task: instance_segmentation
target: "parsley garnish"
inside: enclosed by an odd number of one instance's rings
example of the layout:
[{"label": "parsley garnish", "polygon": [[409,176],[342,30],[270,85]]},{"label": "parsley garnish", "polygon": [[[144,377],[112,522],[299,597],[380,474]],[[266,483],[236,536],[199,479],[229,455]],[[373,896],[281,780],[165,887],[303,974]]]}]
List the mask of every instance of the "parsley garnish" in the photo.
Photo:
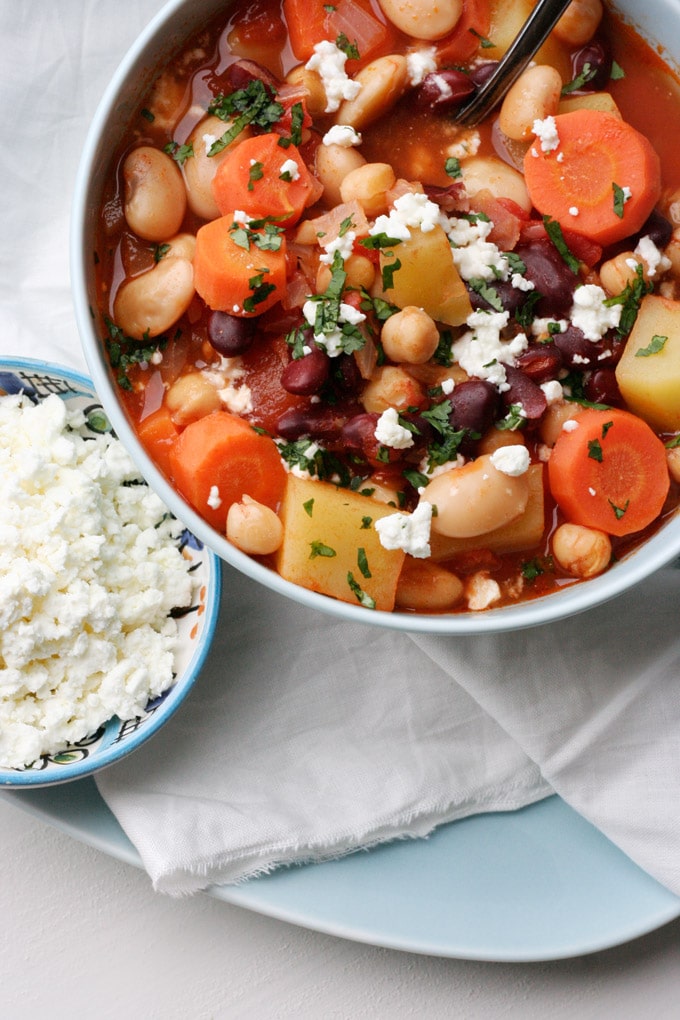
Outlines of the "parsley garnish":
[{"label": "parsley garnish", "polygon": [[181,167],[187,159],[194,156],[193,144],[189,143],[181,145],[175,141],[171,141],[164,146],[163,151],[171,156]]},{"label": "parsley garnish", "polygon": [[625,78],[625,73],[621,66],[615,61],[612,61],[610,76],[611,80],[619,80]]},{"label": "parsley garnish", "polygon": [[346,55],[348,59],[360,60],[360,52],[359,52],[356,40],[351,44],[345,33],[341,32],[336,39],[336,46]]},{"label": "parsley garnish", "polygon": [[[363,516],[361,522],[361,530],[369,530],[372,523],[372,517],[368,516]],[[371,490],[371,494],[372,492],[375,490]]]},{"label": "parsley garnish", "polygon": [[588,457],[595,460],[601,464],[603,461],[603,452],[599,440],[595,439],[588,441]]},{"label": "parsley garnish", "polygon": [[352,218],[349,216],[341,221],[338,233],[338,237],[344,237],[345,235],[354,225]]},{"label": "parsley garnish", "polygon": [[226,122],[233,119],[230,128],[209,147],[208,156],[214,156],[226,148],[249,124],[267,131],[284,115],[284,107],[276,101],[275,94],[259,79],[252,79],[244,89],[240,89],[228,95],[220,95],[211,102],[207,112]]},{"label": "parsley garnish", "polygon": [[648,357],[658,353],[664,349],[665,345],[668,340],[668,336],[654,335],[647,347],[638,349],[635,353],[635,357]]},{"label": "parsley garnish", "polygon": [[458,179],[462,178],[462,171],[459,158],[454,157],[448,157],[445,161],[444,167],[446,175],[453,179]]},{"label": "parsley garnish", "polygon": [[543,215],[543,222],[547,234],[556,249],[561,256],[568,267],[574,274],[578,274],[580,267],[580,262],[570,251],[565,241],[560,224],[549,216]]},{"label": "parsley garnish", "polygon": [[371,250],[386,249],[402,243],[400,238],[389,237],[384,231],[359,240],[359,244],[367,249]]},{"label": "parsley garnish", "polygon": [[364,578],[371,578],[372,575],[369,567],[365,549],[359,546],[357,554],[357,563],[360,571]]},{"label": "parsley garnish", "polygon": [[427,450],[428,462],[428,470],[441,465],[455,458],[460,444],[468,433],[466,429],[455,430],[451,424],[450,417],[452,409],[451,403],[448,399],[423,412],[422,416],[435,430],[441,438],[429,446]]},{"label": "parsley garnish", "polygon": [[443,330],[440,335],[439,343],[433,355],[433,361],[437,364],[444,367],[449,367],[453,364],[454,358],[452,348],[453,342],[452,333],[448,330]]},{"label": "parsley garnish", "polygon": [[259,270],[257,274],[249,279],[248,284],[251,291],[251,295],[243,301],[243,310],[249,313],[254,312],[256,306],[266,300],[267,298],[276,288],[273,284],[264,282],[264,275],[269,272],[269,268],[265,267]]},{"label": "parsley garnish", "polygon": [[412,469],[407,469],[402,472],[403,476],[416,491],[428,485],[430,480],[426,474]]},{"label": "parsley garnish", "polygon": [[607,499],[614,513],[617,520],[620,520],[624,515],[628,508],[630,501],[631,500],[627,500],[623,507],[619,507],[614,504],[611,499]]},{"label": "parsley garnish", "polygon": [[170,250],[171,246],[169,243],[157,243],[152,246],[151,250],[153,254],[154,263],[159,263]]},{"label": "parsley garnish", "polygon": [[297,102],[291,106],[291,133],[290,137],[281,136],[278,141],[278,145],[283,148],[287,148],[291,145],[299,146],[302,141],[302,129],[304,121],[304,108],[301,102]]},{"label": "parsley garnish", "polygon": [[573,92],[582,90],[597,74],[597,67],[593,66],[589,61],[585,61],[580,73],[571,81],[564,85],[561,91],[561,96],[566,96]]},{"label": "parsley garnish", "polygon": [[316,540],[309,543],[311,551],[309,558],[313,559],[320,556],[322,557],[331,558],[335,557],[337,554],[335,550],[321,541]]},{"label": "parsley garnish", "polygon": [[229,231],[234,244],[248,251],[252,245],[263,251],[279,251],[282,243],[283,228],[278,227],[270,218],[250,221],[247,226],[234,221]]},{"label": "parsley garnish", "polygon": [[309,517],[311,518],[313,515],[314,498],[310,498],[310,499],[303,503],[303,508]]},{"label": "parsley garnish", "polygon": [[521,427],[526,421],[521,404],[511,404],[505,417],[496,423],[496,427],[500,430],[508,430],[513,431]]},{"label": "parsley garnish", "polygon": [[360,604],[365,608],[372,609],[376,608],[376,601],[362,589],[353,576],[352,572],[348,572],[347,577],[347,582],[351,590],[354,594]]},{"label": "parsley garnish", "polygon": [[620,321],[616,331],[618,338],[626,337],[632,329],[635,323],[642,298],[653,290],[653,285],[644,280],[642,265],[637,265],[635,278],[631,283],[627,284],[623,292],[606,300],[604,305],[609,306],[619,304],[623,305]]},{"label": "parsley garnish", "polygon": [[263,163],[259,161],[256,161],[250,165],[247,189],[253,191],[255,182],[262,179],[264,175]]},{"label": "parsley garnish", "polygon": [[391,264],[382,266],[382,285],[384,290],[392,289],[394,285],[394,274],[401,268],[402,264],[398,258],[395,258]]},{"label": "parsley garnish", "polygon": [[142,117],[149,122],[153,123],[155,119],[155,115],[148,108],[144,108],[140,111]]},{"label": "parsley garnish", "polygon": [[471,289],[476,293],[496,311],[503,312],[504,308],[501,298],[497,290],[482,278],[471,278],[468,282]]},{"label": "parsley garnish", "polygon": [[156,352],[164,350],[168,342],[166,337],[156,338],[154,342],[149,342],[148,332],[144,337],[144,343],[140,345],[139,341],[126,335],[109,317],[105,316],[105,324],[109,335],[105,340],[105,345],[108,351],[110,363],[113,369],[118,369],[117,380],[119,386],[123,389],[128,391],[133,388],[128,376],[128,370],[134,365],[145,365],[149,363]]},{"label": "parsley garnish", "polygon": [[468,31],[479,40],[481,48],[486,49],[495,47],[495,43],[483,36],[477,31],[473,28],[469,28]]},{"label": "parsley garnish", "polygon": [[623,220],[625,204],[627,200],[624,189],[614,182],[612,183],[613,195],[613,207],[615,215]]},{"label": "parsley garnish", "polygon": [[665,443],[665,449],[674,449],[680,447],[680,435],[677,435],[672,439]]},{"label": "parsley garnish", "polygon": [[279,440],[277,444],[281,458],[291,467],[297,467],[302,471],[308,471],[311,477],[317,476],[321,481],[333,478],[339,486],[348,486],[351,480],[348,470],[335,455],[313,443],[308,437],[298,440],[286,442]]}]

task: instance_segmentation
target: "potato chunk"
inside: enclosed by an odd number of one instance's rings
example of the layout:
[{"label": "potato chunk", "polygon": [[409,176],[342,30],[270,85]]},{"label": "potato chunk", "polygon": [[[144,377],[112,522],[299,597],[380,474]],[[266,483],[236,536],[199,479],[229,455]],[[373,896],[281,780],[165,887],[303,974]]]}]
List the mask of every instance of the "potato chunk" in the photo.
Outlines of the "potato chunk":
[{"label": "potato chunk", "polygon": [[362,603],[379,610],[393,611],[396,589],[404,558],[404,552],[383,549],[374,526],[375,520],[395,512],[395,508],[329,483],[299,478],[289,473],[280,515],[284,528],[284,537],[276,559],[276,567],[282,577],[304,587],[349,603]]},{"label": "potato chunk", "polygon": [[381,252],[380,259],[383,278],[393,269],[392,286],[384,289],[384,295],[387,300],[401,308],[415,306],[423,309],[433,319],[453,326],[463,324],[472,310],[467,290],[453,262],[450,244],[441,226],[437,225],[431,230],[424,232],[418,228],[412,228],[409,239]]},{"label": "potato chunk", "polygon": [[649,294],[642,301],[635,325],[628,338],[624,352],[616,368],[616,377],[620,391],[629,409],[643,419],[653,428],[660,431],[677,431],[680,427],[680,302]]}]

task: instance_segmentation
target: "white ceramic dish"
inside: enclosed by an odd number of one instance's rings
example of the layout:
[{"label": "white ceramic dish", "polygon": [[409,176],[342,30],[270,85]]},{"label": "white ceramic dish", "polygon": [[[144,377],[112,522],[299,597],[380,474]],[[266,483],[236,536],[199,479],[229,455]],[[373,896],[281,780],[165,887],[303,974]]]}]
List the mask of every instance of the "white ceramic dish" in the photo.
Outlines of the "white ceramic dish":
[{"label": "white ceramic dish", "polygon": [[[191,562],[191,570],[200,580],[194,604],[178,618],[179,640],[175,663],[176,679],[172,687],[147,705],[143,717],[131,720],[111,719],[93,735],[52,756],[44,755],[30,766],[22,769],[0,768],[0,787],[42,787],[88,776],[120,760],[144,743],[161,728],[180,706],[198,677],[216,627],[221,591],[221,569],[219,559],[186,529],[180,539],[184,556]],[[90,381],[76,372],[40,361],[1,358],[0,363],[0,390],[9,393],[23,391],[36,401],[55,392],[73,408],[82,410],[93,433],[110,431],[110,424]]]},{"label": "white ceramic dish", "polygon": [[[601,576],[535,600],[479,613],[436,615],[373,612],[314,593],[289,582],[234,548],[195,513],[162,476],[139,443],[122,409],[92,311],[96,306],[93,275],[94,223],[111,151],[115,151],[125,130],[127,120],[160,67],[193,30],[226,6],[224,0],[170,0],[136,41],[123,60],[102,99],[88,135],[77,178],[72,218],[71,273],[78,324],[87,361],[97,390],[115,428],[145,478],[177,516],[203,542],[240,571],[281,594],[316,609],[351,620],[391,628],[455,635],[506,631],[542,624],[584,611],[615,596],[634,585],[680,554],[680,518],[677,514],[639,550],[626,557]],[[680,60],[680,5],[677,0],[649,0],[644,5],[633,0],[621,0],[614,6],[657,46],[659,37],[668,41],[660,47],[669,63]]]}]

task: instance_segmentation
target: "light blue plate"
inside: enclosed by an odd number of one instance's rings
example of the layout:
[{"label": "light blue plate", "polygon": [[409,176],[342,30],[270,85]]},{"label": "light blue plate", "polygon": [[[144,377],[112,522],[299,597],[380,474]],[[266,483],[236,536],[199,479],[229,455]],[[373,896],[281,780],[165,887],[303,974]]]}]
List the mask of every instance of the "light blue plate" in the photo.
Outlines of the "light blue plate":
[{"label": "light blue plate", "polygon": [[[653,880],[556,796],[518,811],[477,816],[444,826],[427,840],[397,842],[338,861],[281,870],[238,887],[211,888],[213,897],[289,922],[356,941],[413,952],[463,959],[514,962],[549,960],[586,954],[621,944],[657,928],[680,915],[680,900]],[[0,796],[80,840],[124,862],[142,867],[138,854],[99,795],[93,779],[86,779],[64,786],[34,790],[0,791]]]}]

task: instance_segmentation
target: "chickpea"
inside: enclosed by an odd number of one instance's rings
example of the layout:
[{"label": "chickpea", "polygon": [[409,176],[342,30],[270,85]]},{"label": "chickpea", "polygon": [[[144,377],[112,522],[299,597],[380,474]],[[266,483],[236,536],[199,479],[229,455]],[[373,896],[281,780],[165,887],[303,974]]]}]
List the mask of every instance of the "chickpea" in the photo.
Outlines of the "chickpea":
[{"label": "chickpea", "polygon": [[186,194],[180,171],[172,158],[160,150],[149,146],[141,146],[128,154],[123,165],[123,177],[125,189],[124,212],[127,223],[131,230],[143,239],[157,242],[164,241],[179,231],[186,209]]},{"label": "chickpea", "polygon": [[525,445],[524,435],[519,431],[508,429],[499,429],[494,426],[482,436],[477,445],[477,452],[483,454],[492,454],[498,449],[506,446]]},{"label": "chickpea", "polygon": [[353,253],[344,261],[344,268],[346,275],[346,285],[349,287],[362,288],[369,292],[373,285],[375,278],[375,269],[373,264],[368,257],[358,254]]},{"label": "chickpea", "polygon": [[625,251],[619,253],[602,264],[600,268],[600,283],[609,296],[619,295],[627,286],[636,280],[636,266],[642,266],[644,271],[645,265],[642,259],[631,251]]},{"label": "chickpea", "polygon": [[182,167],[189,209],[204,220],[215,220],[220,214],[212,189],[212,181],[219,166],[229,151],[253,133],[248,126],[227,146],[219,153],[213,156],[208,156],[208,151],[212,143],[211,139],[217,140],[230,128],[230,122],[226,122],[215,116],[208,116],[199,122],[188,137],[187,143],[192,145],[193,155],[187,158]]},{"label": "chickpea", "polygon": [[351,124],[358,132],[390,110],[408,88],[409,78],[406,57],[396,54],[377,58],[355,74],[355,80],[361,84],[361,89],[354,99],[343,101],[338,111],[336,122],[340,124]]},{"label": "chickpea", "polygon": [[558,39],[569,46],[576,47],[585,44],[594,36],[603,15],[603,6],[600,0],[572,0],[566,11],[559,20],[553,30]]},{"label": "chickpea", "polygon": [[396,590],[396,606],[399,608],[432,613],[443,612],[453,607],[462,599],[464,590],[462,581],[450,571],[431,562],[415,561],[406,556]]},{"label": "chickpea", "polygon": [[181,376],[172,384],[166,395],[166,404],[173,422],[179,426],[184,426],[203,417],[221,408],[221,402],[217,389],[199,372],[193,372]]},{"label": "chickpea", "polygon": [[142,341],[146,336],[155,337],[169,329],[187,310],[194,296],[195,290],[192,264],[185,257],[163,258],[153,269],[131,279],[120,288],[114,302],[113,319],[128,337]]},{"label": "chickpea", "polygon": [[603,532],[583,526],[570,523],[565,523],[556,529],[552,540],[553,555],[561,567],[574,577],[590,578],[604,571],[610,563],[612,550],[609,536]]},{"label": "chickpea", "polygon": [[672,480],[677,483],[680,483],[680,447],[675,447],[667,450],[667,459],[669,471]]},{"label": "chickpea", "polygon": [[420,497],[438,509],[432,520],[432,530],[443,535],[462,538],[483,535],[513,520],[523,512],[528,502],[529,486],[527,473],[513,477],[500,471],[494,466],[490,455],[483,455],[461,467],[452,469],[436,477],[427,486]]},{"label": "chickpea", "polygon": [[423,403],[424,392],[420,384],[402,368],[395,366],[380,366],[362,392],[360,400],[367,412],[381,413],[389,407],[394,407],[398,410],[405,410],[409,407],[419,406]]},{"label": "chickpea", "polygon": [[439,332],[433,319],[421,308],[414,306],[407,306],[386,320],[381,331],[381,342],[386,356],[392,361],[399,363],[424,364],[432,357],[439,344]]},{"label": "chickpea", "polygon": [[489,190],[495,198],[507,198],[513,200],[527,213],[531,212],[532,204],[522,174],[496,157],[479,157],[475,156],[465,160],[461,165],[462,176],[468,194],[472,199],[480,191]]},{"label": "chickpea", "polygon": [[388,205],[387,192],[395,186],[396,176],[391,166],[386,163],[367,163],[349,172],[340,185],[340,194],[343,202],[348,203],[356,200],[369,218],[374,218],[387,212]]},{"label": "chickpea", "polygon": [[298,65],[287,74],[286,80],[289,84],[299,86],[306,90],[306,104],[308,112],[312,118],[324,115],[327,103],[327,96],[321,78],[317,72],[307,68],[303,65]]},{"label": "chickpea", "polygon": [[581,406],[573,402],[562,400],[549,405],[541,420],[540,427],[540,435],[543,442],[550,447],[554,446],[563,429],[565,422],[576,419],[582,410]]},{"label": "chickpea", "polygon": [[388,20],[403,33],[413,38],[431,41],[443,38],[455,28],[463,12],[463,0],[449,0],[445,3],[433,4],[428,0],[379,0],[380,6]]},{"label": "chickpea", "polygon": [[265,555],[273,553],[279,548],[283,539],[283,526],[281,520],[271,508],[256,501],[244,493],[240,502],[233,503],[229,508],[226,521],[226,538],[240,550],[251,555]]},{"label": "chickpea", "polygon": [[558,71],[549,65],[533,65],[523,72],[505,96],[499,113],[499,126],[502,133],[513,140],[528,141],[533,137],[533,123],[557,113],[563,81]]},{"label": "chickpea", "polygon": [[342,202],[340,187],[342,182],[349,173],[359,167],[363,166],[366,162],[365,158],[353,147],[346,147],[335,144],[327,145],[322,144],[317,148],[315,163],[316,176],[324,187],[324,199],[329,206],[336,206]]}]

